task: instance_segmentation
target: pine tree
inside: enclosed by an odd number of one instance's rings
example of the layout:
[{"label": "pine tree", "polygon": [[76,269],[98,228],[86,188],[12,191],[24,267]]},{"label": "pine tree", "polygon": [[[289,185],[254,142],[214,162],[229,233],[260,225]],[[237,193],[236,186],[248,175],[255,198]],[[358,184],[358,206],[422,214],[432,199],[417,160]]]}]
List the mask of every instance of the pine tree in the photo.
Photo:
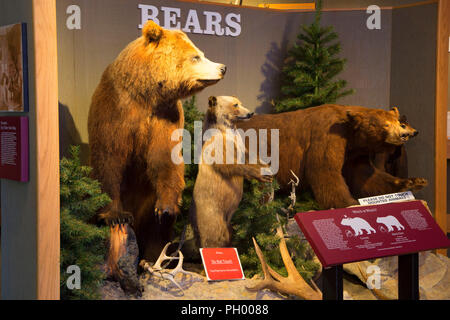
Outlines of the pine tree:
[{"label": "pine tree", "polygon": [[297,36],[298,42],[289,50],[285,65],[282,71],[282,77],[281,96],[279,100],[274,102],[274,106],[277,113],[297,110],[321,105],[327,103],[334,103],[340,98],[354,93],[353,89],[345,89],[348,83],[344,80],[333,80],[343,70],[346,60],[338,57],[341,47],[337,35],[332,26],[324,27],[320,26],[321,18],[322,0],[316,2],[316,12],[314,21],[310,26],[302,25],[300,34]]},{"label": "pine tree", "polygon": [[[281,200],[277,199],[276,192],[279,187],[275,179],[271,184],[262,184],[254,180],[251,181],[246,181],[244,185],[244,195],[238,209],[233,216],[232,220],[233,234],[233,244],[238,250],[241,262],[245,273],[247,277],[251,277],[256,274],[261,272],[261,266],[259,261],[251,239],[254,237],[263,251],[267,262],[273,269],[282,275],[288,276],[284,266],[279,249],[279,242],[280,240],[276,234],[276,229],[280,224],[285,225],[287,221],[285,219],[281,209],[288,207],[288,199]],[[308,281],[314,276],[320,266],[313,261],[313,251],[307,242],[297,237],[290,237],[286,242],[292,257],[293,261],[303,278]],[[272,191],[273,188],[275,196],[272,201],[267,201],[267,197]]]},{"label": "pine tree", "polygon": [[[111,200],[107,194],[102,193],[99,182],[90,178],[91,168],[80,164],[79,147],[71,146],[70,151],[70,159],[62,158],[60,165],[60,170],[61,228],[61,254],[60,263],[61,271],[60,290],[62,299],[100,299],[99,289],[106,275],[101,268],[108,250],[108,244],[109,232],[107,227],[100,228],[88,222],[95,216],[97,210],[108,204]],[[67,267],[77,265],[81,271],[81,289],[69,290],[66,284],[68,278]]]}]

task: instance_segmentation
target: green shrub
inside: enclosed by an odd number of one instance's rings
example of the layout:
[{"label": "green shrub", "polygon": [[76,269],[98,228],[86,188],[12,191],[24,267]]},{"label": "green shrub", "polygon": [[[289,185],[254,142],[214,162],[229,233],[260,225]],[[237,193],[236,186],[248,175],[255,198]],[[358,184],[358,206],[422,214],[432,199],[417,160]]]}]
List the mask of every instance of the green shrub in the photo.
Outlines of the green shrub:
[{"label": "green shrub", "polygon": [[[109,231],[107,227],[100,228],[90,223],[98,210],[106,205],[111,201],[107,194],[102,193],[99,182],[90,178],[91,167],[81,165],[79,154],[79,147],[71,146],[70,151],[70,158],[62,158],[60,165],[61,235],[61,256],[60,260],[61,272],[60,283],[61,299],[101,299],[99,289],[106,275],[100,268],[105,259],[108,249]],[[69,276],[66,269],[73,264],[81,268],[81,290],[71,290],[67,288],[66,282]]]}]

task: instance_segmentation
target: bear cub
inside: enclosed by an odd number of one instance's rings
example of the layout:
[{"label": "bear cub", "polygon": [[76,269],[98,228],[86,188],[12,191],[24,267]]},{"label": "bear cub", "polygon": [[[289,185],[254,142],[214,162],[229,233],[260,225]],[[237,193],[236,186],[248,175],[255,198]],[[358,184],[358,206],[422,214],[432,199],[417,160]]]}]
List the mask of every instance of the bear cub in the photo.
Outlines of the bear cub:
[{"label": "bear cub", "polygon": [[[197,244],[200,248],[213,247],[228,247],[231,243],[232,228],[230,224],[232,216],[238,207],[243,195],[243,179],[256,179],[262,182],[270,182],[273,177],[262,174],[262,169],[269,167],[265,164],[246,164],[245,159],[248,153],[241,137],[236,129],[235,123],[240,120],[250,119],[253,115],[250,111],[243,107],[241,102],[235,97],[225,96],[209,97],[209,104],[204,123],[204,141],[198,174],[196,180],[193,193],[193,200],[190,210],[190,218],[196,238]],[[233,154],[233,159],[228,155]]]}]

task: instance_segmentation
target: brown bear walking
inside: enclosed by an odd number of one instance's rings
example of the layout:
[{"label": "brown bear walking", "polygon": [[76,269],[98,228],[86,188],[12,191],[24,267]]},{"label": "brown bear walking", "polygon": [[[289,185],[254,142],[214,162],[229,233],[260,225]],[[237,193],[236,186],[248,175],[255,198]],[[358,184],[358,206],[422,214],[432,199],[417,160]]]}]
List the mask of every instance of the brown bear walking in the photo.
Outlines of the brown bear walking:
[{"label": "brown bear walking", "polygon": [[[316,199],[322,209],[347,207],[358,203],[352,194],[343,175],[344,164],[350,159],[357,159],[362,155],[384,152],[388,148],[402,145],[411,137],[415,135],[415,131],[403,125],[398,111],[395,107],[390,111],[354,106],[325,105],[317,107],[279,114],[257,115],[247,122],[241,122],[236,125],[243,129],[279,129],[279,148],[280,158],[277,178],[280,185],[286,187],[291,178],[290,169],[300,178],[303,186],[310,186]],[[370,172],[370,179],[364,182],[358,181],[353,181],[354,186],[364,184],[367,192],[398,192],[406,190],[418,190],[424,187],[427,183],[426,179],[416,178],[404,179],[395,177],[384,171],[378,169]],[[353,168],[345,167],[350,170]]]},{"label": "brown bear walking", "polygon": [[[231,242],[231,230],[230,221],[242,198],[243,192],[243,178],[256,179],[262,182],[269,182],[273,179],[267,175],[262,175],[261,170],[268,165],[245,164],[246,153],[245,146],[239,133],[235,129],[235,121],[251,118],[253,114],[243,107],[241,102],[236,97],[221,96],[209,98],[209,106],[204,123],[205,136],[209,131],[212,136],[203,144],[201,161],[193,192],[193,201],[190,211],[191,223],[195,232],[198,246],[202,248],[213,247],[228,247]],[[226,158],[232,152],[233,157]],[[239,156],[242,161],[238,162]]]},{"label": "brown bear walking", "polygon": [[156,259],[165,244],[170,240],[172,228],[179,210],[184,183],[184,164],[175,164],[171,159],[171,151],[180,142],[171,140],[172,131],[184,128],[184,116],[180,99],[185,98],[221,80],[227,70],[223,64],[213,63],[193,44],[183,32],[176,30],[165,30],[150,20],[143,29],[142,36],[128,45],[111,65],[107,67],[93,96],[89,114],[88,128],[91,153],[90,158],[94,176],[101,182],[103,189],[112,197],[112,203],[101,211],[99,217],[111,226],[110,268],[113,275],[120,280],[122,275],[117,266],[124,243],[123,228],[113,228],[117,225],[122,225],[133,222],[141,258],[152,261]]}]

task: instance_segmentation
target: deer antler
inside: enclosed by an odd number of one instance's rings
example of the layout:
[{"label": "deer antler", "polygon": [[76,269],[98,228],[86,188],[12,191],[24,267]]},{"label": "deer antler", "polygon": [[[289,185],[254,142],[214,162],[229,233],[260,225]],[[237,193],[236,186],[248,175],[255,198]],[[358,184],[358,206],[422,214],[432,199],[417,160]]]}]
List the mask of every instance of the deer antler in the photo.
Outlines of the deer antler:
[{"label": "deer antler", "polygon": [[[143,260],[140,262],[140,266],[147,271],[152,275],[156,275],[163,279],[171,281],[175,285],[183,292],[184,292],[181,286],[174,279],[177,274],[180,273],[187,275],[196,276],[201,276],[191,272],[186,271],[182,268],[184,257],[181,251],[177,249],[178,257],[167,256],[166,254],[167,250],[171,243],[170,241],[163,249],[159,257],[156,262],[152,265],[147,262],[148,261]],[[173,269],[166,269],[161,266],[165,260],[179,260],[177,266]]]},{"label": "deer antler", "polygon": [[278,292],[297,296],[306,300],[322,300],[322,293],[312,280],[313,288],[309,286],[307,282],[302,277],[297,270],[290,256],[283,234],[281,227],[277,227],[277,234],[280,238],[280,243],[279,248],[283,261],[288,273],[288,277],[283,277],[273,270],[265,261],[264,256],[255,239],[253,237],[253,242],[264,273],[264,279],[253,288],[247,288],[248,290],[255,291],[263,289],[269,289]]}]

